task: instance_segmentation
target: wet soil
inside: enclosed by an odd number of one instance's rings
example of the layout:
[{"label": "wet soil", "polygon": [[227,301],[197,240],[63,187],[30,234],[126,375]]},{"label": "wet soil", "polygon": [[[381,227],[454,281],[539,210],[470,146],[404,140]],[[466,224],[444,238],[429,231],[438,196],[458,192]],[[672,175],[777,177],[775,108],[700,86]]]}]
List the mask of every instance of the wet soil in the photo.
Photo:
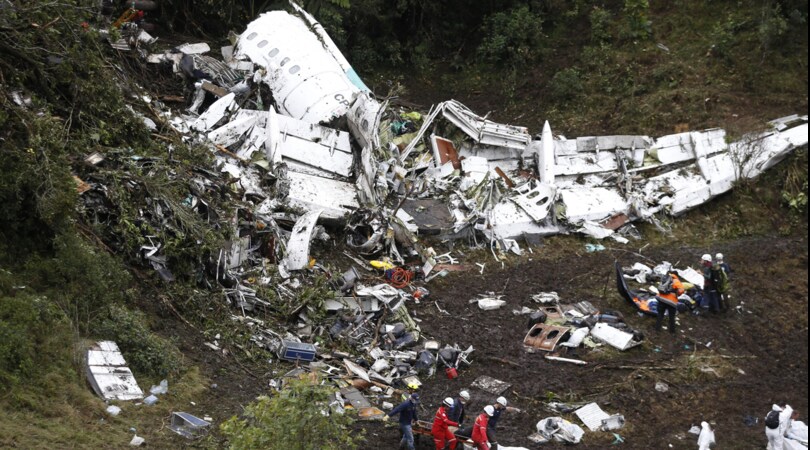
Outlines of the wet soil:
[{"label": "wet soil", "polygon": [[[620,447],[638,449],[667,448],[696,449],[697,436],[686,431],[706,420],[715,428],[718,448],[762,449],[766,444],[762,419],[773,403],[792,405],[806,421],[808,410],[808,327],[807,234],[794,237],[770,236],[743,239],[702,249],[688,246],[645,248],[642,256],[630,246],[593,253],[585,252],[583,242],[575,241],[533,249],[533,254],[513,266],[501,268],[491,255],[476,262],[487,263],[482,275],[477,267],[430,284],[431,300],[412,307],[426,336],[447,344],[474,345],[473,364],[452,381],[440,374],[426,380],[422,390],[421,417],[430,420],[442,399],[469,388],[473,395],[469,418],[497,397],[469,387],[478,376],[488,375],[513,385],[504,394],[521,412],[507,412],[498,424],[500,444],[538,448],[527,439],[541,418],[560,415],[544,410],[544,402],[551,398],[574,402],[596,402],[607,412],[624,414],[628,424],[618,432],[625,441]],[[675,336],[653,330],[654,318],[641,316],[617,294],[612,271],[614,260],[627,267],[635,262],[667,261],[695,266],[700,254],[722,252],[733,269],[731,304],[742,308],[715,315],[679,314],[680,325]],[[586,367],[544,360],[542,353],[527,353],[521,344],[526,332],[526,317],[514,315],[512,310],[536,306],[530,296],[545,291],[558,291],[563,303],[588,300],[601,309],[621,310],[630,326],[645,333],[645,343],[622,353],[607,347],[564,355],[589,361]],[[394,425],[366,424],[367,449],[396,449],[400,435]],[[467,301],[488,290],[503,295],[508,304],[496,311],[482,311]],[[607,448],[614,440],[612,433],[586,432],[581,448]],[[669,385],[669,391],[661,393],[653,388],[659,380]],[[434,449],[431,440],[422,438],[418,449]],[[754,426],[745,424],[748,416],[760,419]],[[546,444],[542,448],[562,448],[562,444]],[[433,301],[451,315],[440,314]],[[574,415],[563,416],[581,425]],[[623,369],[618,366],[643,367],[638,369]]]}]

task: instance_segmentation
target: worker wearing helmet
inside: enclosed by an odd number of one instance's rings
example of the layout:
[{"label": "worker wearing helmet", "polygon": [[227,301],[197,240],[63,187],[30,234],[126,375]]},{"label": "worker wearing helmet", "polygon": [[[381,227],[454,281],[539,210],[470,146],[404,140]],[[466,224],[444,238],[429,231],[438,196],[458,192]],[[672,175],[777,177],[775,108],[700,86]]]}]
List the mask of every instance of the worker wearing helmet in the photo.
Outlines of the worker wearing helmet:
[{"label": "worker wearing helmet", "polygon": [[506,398],[501,396],[497,398],[495,403],[493,406],[493,414],[488,423],[487,431],[488,439],[493,450],[497,450],[498,445],[496,435],[496,427],[501,415],[505,410],[519,412],[520,410],[516,408],[509,407]]},{"label": "worker wearing helmet", "polygon": [[492,405],[486,405],[483,411],[476,419],[473,427],[472,440],[475,446],[476,450],[489,450],[487,432],[489,421],[496,411]]},{"label": "worker wearing helmet", "polygon": [[712,276],[712,272],[713,262],[710,254],[704,254],[701,258],[701,272],[704,278],[703,293],[707,303],[704,307],[708,307],[709,311],[713,313],[719,312],[719,295],[715,281],[715,277]]},{"label": "worker wearing helmet", "polygon": [[465,406],[470,400],[470,394],[466,390],[462,390],[459,394],[459,396],[454,399],[453,405],[448,414],[450,419],[461,424],[464,422],[465,416]]},{"label": "worker wearing helmet", "polygon": [[457,427],[459,424],[448,417],[448,410],[453,406],[454,400],[450,397],[446,397],[434,416],[433,426],[431,430],[437,450],[444,450],[446,445],[449,445],[450,450],[455,450],[457,443],[456,437],[449,429],[450,426]]}]

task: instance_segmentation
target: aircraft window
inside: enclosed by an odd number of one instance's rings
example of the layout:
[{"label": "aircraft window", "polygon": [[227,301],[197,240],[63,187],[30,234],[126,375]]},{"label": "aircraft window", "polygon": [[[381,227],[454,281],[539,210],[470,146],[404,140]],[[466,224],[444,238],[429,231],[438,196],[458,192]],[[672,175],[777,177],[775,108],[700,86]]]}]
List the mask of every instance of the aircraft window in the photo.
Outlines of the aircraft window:
[{"label": "aircraft window", "polygon": [[282,67],[286,65],[290,60],[290,58],[285,58],[280,62],[280,66]]},{"label": "aircraft window", "polygon": [[269,57],[274,57],[279,54],[279,49],[277,48],[273,48],[268,54]]},{"label": "aircraft window", "polygon": [[295,74],[299,72],[300,70],[300,66],[296,65],[295,65],[289,69],[289,73],[291,74]]},{"label": "aircraft window", "polygon": [[261,48],[265,47],[268,43],[268,41],[266,40],[261,40],[257,45],[257,47]]},{"label": "aircraft window", "polygon": [[253,40],[257,35],[257,34],[255,31],[247,36],[247,40]]}]

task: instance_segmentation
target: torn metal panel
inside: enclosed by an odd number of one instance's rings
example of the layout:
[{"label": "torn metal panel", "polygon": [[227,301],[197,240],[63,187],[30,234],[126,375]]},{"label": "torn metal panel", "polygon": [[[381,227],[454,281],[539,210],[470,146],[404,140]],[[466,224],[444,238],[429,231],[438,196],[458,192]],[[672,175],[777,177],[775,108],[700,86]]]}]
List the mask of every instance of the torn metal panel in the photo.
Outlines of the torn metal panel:
[{"label": "torn metal panel", "polygon": [[591,432],[600,431],[603,420],[607,420],[611,417],[605,412],[595,403],[590,403],[574,411],[574,413],[586,426]]},{"label": "torn metal panel", "polygon": [[448,163],[452,164],[453,169],[457,170],[461,169],[461,163],[459,159],[459,155],[452,141],[432,134],[430,138],[431,143],[434,156],[434,164],[438,167]]},{"label": "torn metal panel", "polygon": [[433,235],[448,232],[453,229],[455,222],[455,218],[450,212],[445,202],[438,199],[416,199],[418,200],[407,199],[402,203],[401,210],[407,212],[413,219],[419,233],[425,235]]},{"label": "torn metal panel", "polygon": [[340,390],[340,394],[352,405],[352,407],[358,410],[371,407],[371,403],[365,397],[357,388],[353,387],[348,387]]},{"label": "torn metal panel", "polygon": [[324,301],[324,306],[327,311],[334,311],[351,310],[360,312],[375,312],[380,310],[380,301],[376,298],[363,298],[341,297],[334,299],[328,299]]},{"label": "torn metal panel", "polygon": [[196,121],[191,124],[191,128],[201,132],[206,132],[212,129],[230,113],[239,108],[235,100],[235,93],[231,93],[221,98],[211,105]]},{"label": "torn metal panel", "polygon": [[[483,182],[488,176],[490,172],[489,162],[486,158],[474,156],[471,156],[464,159],[462,163],[462,168],[464,173],[464,177],[460,186],[460,190],[464,191]],[[449,162],[441,167],[446,168],[452,169],[446,174],[442,174],[444,177],[452,173],[453,165]]]},{"label": "torn metal panel", "polygon": [[650,149],[648,153],[663,164],[670,164],[690,160],[695,158],[695,146],[696,142],[702,147],[701,154],[710,155],[727,149],[726,138],[726,132],[722,129],[710,129],[699,132],[687,132],[663,136],[657,139]]},{"label": "torn metal panel", "polygon": [[171,422],[168,428],[180,435],[189,439],[199,437],[206,434],[211,424],[207,421],[185,412],[173,412],[171,418]]},{"label": "torn metal panel", "polygon": [[480,144],[498,147],[504,147],[516,149],[523,151],[531,141],[527,128],[497,123],[478,116],[458,101],[450,100],[442,104],[441,109],[444,117]]},{"label": "torn metal panel", "polygon": [[184,55],[201,54],[206,53],[210,51],[210,46],[206,43],[196,43],[192,44],[190,43],[186,43],[176,47],[176,50],[184,54]]},{"label": "torn metal panel", "polygon": [[609,150],[626,149],[624,150],[643,149],[651,147],[653,142],[651,138],[647,136],[635,135],[614,135],[612,136],[580,137],[576,138],[576,144],[577,152],[595,152]]},{"label": "torn metal panel", "polygon": [[486,375],[482,375],[475,379],[471,385],[473,387],[495,395],[499,395],[501,394],[511,387],[511,384],[491,377]]},{"label": "torn metal panel", "polygon": [[343,359],[343,362],[349,372],[355,375],[365,381],[370,382],[369,375],[367,371],[358,365],[347,359]]},{"label": "torn metal panel", "polygon": [[487,215],[487,220],[488,230],[492,232],[493,236],[499,239],[515,239],[526,236],[545,236],[559,233],[562,229],[558,226],[553,224],[538,224],[528,213],[511,201],[503,201],[496,204]]},{"label": "torn metal panel", "polygon": [[[276,118],[278,122],[278,133],[267,137],[271,146],[280,150],[282,157],[288,161],[288,165],[305,169],[310,168],[315,170],[316,175],[322,173],[339,175],[347,178],[352,174],[353,157],[348,133],[312,124],[279,114]],[[272,116],[277,113],[271,110],[268,115]]]},{"label": "torn metal panel", "polygon": [[615,328],[605,323],[596,323],[591,330],[591,336],[612,346],[620,350],[626,350],[642,343],[634,340],[634,335]]},{"label": "torn metal panel", "polygon": [[615,152],[611,151],[601,151],[594,153],[579,153],[569,156],[558,156],[556,164],[554,168],[555,172],[555,176],[568,176],[581,175],[606,172],[618,172],[619,166]]},{"label": "torn metal panel", "polygon": [[704,282],[704,276],[700,272],[690,267],[686,269],[676,269],[678,275],[681,279],[693,284],[701,289],[703,288]]},{"label": "torn metal panel", "polygon": [[87,374],[88,380],[96,394],[107,400],[130,400],[143,398],[143,392],[139,387],[132,373],[128,367],[116,343],[111,341],[99,341],[87,350]]},{"label": "torn metal panel", "polygon": [[362,149],[359,162],[360,168],[356,182],[358,198],[361,203],[366,207],[373,208],[379,203],[379,199],[385,197],[388,188],[386,180],[383,176],[378,175],[378,165],[373,156],[373,152],[371,148],[367,146]]},{"label": "torn metal panel", "polygon": [[302,208],[307,211],[317,209],[323,209],[322,218],[332,220],[344,220],[345,216],[359,207],[357,200],[357,194],[353,184],[305,174],[288,171],[284,182],[287,186],[287,194],[283,200],[292,208]]},{"label": "torn metal panel", "polygon": [[331,40],[325,32],[321,35],[302,19],[284,11],[272,11],[261,15],[247,26],[237,42],[236,57],[240,59],[248,58],[255,64],[265,69],[261,80],[269,86],[282,113],[310,123],[324,123],[345,115],[355,95],[363,90],[355,85],[350,77],[353,71],[348,73],[335,57],[339,52],[330,50],[335,47],[328,44]]},{"label": "torn metal panel", "polygon": [[570,330],[568,327],[555,326],[542,323],[538,323],[531,328],[523,340],[523,344],[534,349],[551,352],[555,350],[558,343],[569,334]]},{"label": "torn metal panel", "polygon": [[510,197],[510,200],[517,204],[530,216],[537,221],[543,221],[548,215],[556,197],[556,187],[553,185],[542,183],[531,189],[529,183],[515,189],[521,194]]},{"label": "torn metal panel", "polygon": [[286,248],[286,252],[283,264],[287,270],[293,271],[298,270],[302,270],[309,267],[309,248],[313,233],[318,219],[321,214],[322,210],[314,210],[305,214],[296,222]]},{"label": "torn metal panel", "polygon": [[247,261],[250,253],[249,251],[251,244],[250,236],[246,236],[234,241],[228,242],[225,247],[226,253],[221,256],[225,259],[226,268],[233,269],[239,267]]},{"label": "torn metal panel", "polygon": [[[213,80],[225,87],[231,87],[244,79],[244,75],[237,72],[221,61],[206,55],[190,54],[186,54],[181,59],[179,63],[180,69],[189,77],[193,79],[208,79]],[[221,97],[227,94],[227,90],[212,84],[208,82],[209,87],[205,85],[206,81],[203,81],[203,88]]]},{"label": "torn metal panel", "polygon": [[362,148],[371,147],[372,150],[380,148],[380,124],[381,116],[387,105],[378,102],[367,93],[361,92],[354,101],[347,115],[349,127],[353,135]]},{"label": "torn metal panel", "polygon": [[630,218],[624,213],[619,213],[612,216],[600,223],[604,227],[611,230],[616,230],[620,228],[626,224],[630,222]]},{"label": "torn metal panel", "polygon": [[258,121],[257,115],[244,114],[241,110],[232,120],[220,127],[208,133],[207,137],[214,143],[225,147],[229,147],[235,143],[242,139],[243,135],[250,131]]},{"label": "torn metal panel", "polygon": [[616,189],[597,187],[568,187],[557,190],[565,207],[565,216],[569,223],[575,224],[587,221],[598,221],[620,213],[627,213],[629,208],[628,203]]}]

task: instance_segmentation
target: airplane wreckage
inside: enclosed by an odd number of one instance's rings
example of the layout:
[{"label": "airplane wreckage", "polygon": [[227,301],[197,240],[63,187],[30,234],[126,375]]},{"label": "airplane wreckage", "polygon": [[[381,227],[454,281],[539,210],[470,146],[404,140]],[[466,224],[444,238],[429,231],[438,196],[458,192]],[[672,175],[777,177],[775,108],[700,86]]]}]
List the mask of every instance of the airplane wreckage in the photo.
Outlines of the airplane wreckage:
[{"label": "airplane wreckage", "polygon": [[[783,159],[792,149],[808,144],[807,116],[789,116],[769,122],[772,129],[729,143],[722,128],[660,136],[621,136],[555,137],[547,121],[540,136],[532,136],[525,127],[496,123],[478,115],[453,99],[433,107],[428,114],[400,113],[377,101],[314,17],[292,3],[295,15],[280,10],[262,14],[239,36],[234,47],[223,48],[224,61],[182,49],[148,57],[151,62],[172,62],[178,72],[199,78],[197,98],[188,115],[172,116],[171,124],[190,139],[207,140],[217,151],[221,170],[239,180],[246,193],[265,198],[256,210],[267,215],[282,206],[306,210],[300,232],[311,232],[317,220],[345,222],[349,229],[348,245],[367,255],[387,250],[395,261],[403,261],[398,250],[418,251],[414,234],[436,234],[448,239],[478,235],[500,250],[520,252],[518,240],[576,230],[598,238],[625,239],[615,231],[634,220],[653,220],[659,212],[677,216],[729,190],[739,178],[754,178]],[[267,108],[245,96],[252,84],[271,91],[275,104]],[[260,178],[270,170],[278,179],[280,195],[270,196],[260,187]],[[216,101],[197,115],[206,96],[214,96]],[[301,256],[287,269],[301,269]]]},{"label": "airplane wreckage", "polygon": [[[161,53],[148,53],[144,48],[156,40],[136,26],[112,47],[138,51],[148,63],[170,65],[175,73],[195,82],[194,102],[181,115],[164,107],[162,117],[189,142],[203,142],[217,155],[217,169],[236,180],[243,197],[255,202],[255,215],[270,224],[281,210],[300,213],[283,255],[282,275],[304,268],[308,262],[307,252],[318,222],[346,225],[348,246],[364,256],[385,254],[398,264],[406,257],[422,256],[426,276],[434,262],[415,236],[436,235],[443,240],[463,238],[486,242],[494,250],[521,253],[519,242],[559,233],[580,232],[600,239],[610,237],[625,243],[622,231],[634,220],[651,220],[661,213],[677,216],[731,189],[739,178],[754,178],[808,142],[808,117],[795,115],[773,120],[769,129],[729,143],[724,129],[711,129],[657,137],[627,135],[568,138],[554,135],[548,122],[536,137],[524,127],[497,123],[479,116],[454,99],[433,106],[427,114],[392,107],[376,99],[317,21],[292,1],[293,13],[274,11],[262,14],[229,46],[221,48],[222,60],[206,55],[211,49],[206,43],[181,45]],[[246,241],[227,256],[230,267],[237,267],[249,245]],[[271,190],[265,180],[274,179]]]}]

